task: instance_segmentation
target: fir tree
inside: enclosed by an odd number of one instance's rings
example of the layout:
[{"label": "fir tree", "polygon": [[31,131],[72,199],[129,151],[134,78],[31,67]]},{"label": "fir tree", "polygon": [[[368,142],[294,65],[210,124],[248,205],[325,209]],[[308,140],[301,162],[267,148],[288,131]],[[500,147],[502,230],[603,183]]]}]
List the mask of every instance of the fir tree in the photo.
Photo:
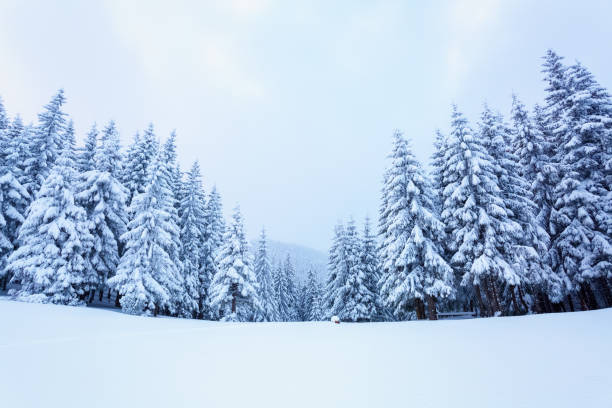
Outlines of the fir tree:
[{"label": "fir tree", "polygon": [[180,232],[178,211],[179,205],[178,200],[181,181],[181,175],[178,169],[175,141],[176,136],[174,131],[164,145],[161,153],[164,164],[162,171],[170,189],[171,195],[167,199],[169,205],[167,209],[167,214],[171,223],[178,227],[169,231],[171,235],[170,240],[172,244],[167,250],[172,261],[182,277],[182,283],[187,286],[182,288],[172,296],[177,300],[177,308],[176,312],[181,316],[188,317],[197,315],[198,311],[197,281],[195,275],[185,276],[181,257],[182,247],[180,236]]},{"label": "fir tree", "polygon": [[240,209],[236,206],[232,217],[232,221],[227,230],[223,244],[218,255],[219,268],[213,279],[210,288],[210,307],[213,314],[225,321],[252,321],[262,314],[261,303],[258,294],[258,285],[253,268],[249,246],[245,235],[242,217]]},{"label": "fir tree", "polygon": [[314,271],[310,269],[308,274],[306,286],[306,302],[307,306],[306,310],[307,314],[307,320],[314,321],[318,321],[322,320],[323,316],[323,312],[321,306],[321,290],[320,285],[315,275]]},{"label": "fir tree", "polygon": [[552,256],[552,267],[559,275],[568,277],[571,283],[569,290],[579,296],[583,310],[597,308],[598,304],[592,292],[596,280],[602,287],[607,306],[612,302],[612,298],[606,279],[612,268],[612,237],[609,233],[611,217],[606,208],[610,197],[609,172],[605,167],[609,160],[609,147],[612,142],[612,108],[609,94],[595,80],[588,70],[578,63],[565,71],[565,98],[550,108],[561,106],[561,115],[555,123],[555,115],[550,116],[554,131],[560,141],[556,160],[559,164],[559,181],[554,192],[554,204],[551,216]]},{"label": "fir tree", "polygon": [[369,292],[373,293],[374,299],[373,314],[370,318],[378,320],[382,318],[382,306],[378,289],[381,276],[379,269],[380,262],[378,258],[375,239],[376,239],[371,230],[370,219],[366,217],[364,224],[360,257],[361,268],[365,276],[365,286]]},{"label": "fir tree", "polygon": [[338,296],[338,292],[344,287],[347,277],[347,270],[346,261],[344,253],[345,247],[345,229],[343,223],[338,223],[334,229],[334,235],[329,252],[328,269],[328,277],[325,286],[323,304],[326,319],[337,314],[345,305],[338,303],[342,299]]},{"label": "fir tree", "polygon": [[278,321],[287,321],[291,320],[290,300],[288,294],[288,286],[287,277],[285,273],[281,262],[279,262],[274,272],[273,278],[275,294],[275,301],[277,308]]},{"label": "fir tree", "polygon": [[533,203],[525,214],[520,212],[516,215],[529,222],[529,229],[533,235],[526,231],[524,238],[533,237],[533,247],[536,252],[538,261],[535,266],[542,272],[529,277],[529,283],[535,292],[537,309],[541,312],[545,311],[552,312],[550,302],[557,303],[561,301],[563,296],[563,284],[556,274],[552,273],[549,265],[548,252],[550,245],[550,238],[547,231],[549,225],[555,169],[552,160],[552,148],[541,108],[536,106],[533,121],[529,116],[528,112],[516,96],[513,96],[512,116],[513,122],[513,149],[519,164],[517,171],[524,179],[527,184],[527,191],[521,193]]},{"label": "fir tree", "polygon": [[62,139],[66,126],[66,114],[61,110],[62,106],[65,102],[64,92],[60,89],[58,92],[46,106],[44,112],[39,115],[39,123],[35,131],[31,136],[29,145],[30,157],[25,161],[26,172],[31,178],[25,186],[32,197],[34,197],[49,174],[59,155],[64,144]]},{"label": "fir tree", "polygon": [[116,275],[108,281],[108,285],[121,295],[120,303],[122,310],[132,314],[157,314],[163,311],[174,314],[181,299],[177,299],[176,295],[181,293],[183,286],[179,269],[173,261],[173,254],[177,250],[174,238],[178,233],[178,228],[170,215],[174,205],[170,182],[167,177],[163,154],[159,154],[151,164],[148,181],[143,192],[134,197],[130,212],[135,215],[128,225],[128,232],[121,237],[126,244],[125,252],[121,258]]},{"label": "fir tree", "polygon": [[94,156],[95,160],[88,165],[95,167],[80,174],[77,183],[76,202],[86,210],[93,239],[93,244],[87,256],[97,278],[97,285],[91,293],[89,301],[93,299],[95,290],[99,290],[102,296],[107,279],[114,275],[120,260],[121,238],[127,231],[127,211],[126,202],[128,193],[126,188],[116,179],[119,175],[120,145],[119,136],[114,124],[112,120],[104,130],[100,145],[95,148]]},{"label": "fir tree", "polygon": [[[143,193],[149,177],[148,167],[154,161],[159,149],[159,144],[155,135],[153,126],[151,123],[144,133],[142,137],[136,135],[134,139],[134,145],[130,147],[123,173],[123,185],[128,188],[130,194],[128,198],[128,204],[130,204],[134,197],[138,194]],[[169,186],[174,190],[174,186]]]},{"label": "fir tree", "polygon": [[263,311],[263,320],[268,321],[274,321],[278,320],[277,311],[277,307],[274,294],[272,276],[272,267],[268,256],[266,235],[264,229],[262,229],[255,259],[255,273],[260,290],[259,292]]},{"label": "fir tree", "polygon": [[31,204],[26,218],[19,232],[19,247],[9,258],[8,271],[14,274],[12,281],[20,284],[20,289],[10,292],[19,299],[34,302],[47,302],[63,304],[80,304],[87,293],[96,283],[86,256],[92,244],[92,237],[89,231],[89,224],[85,210],[75,203],[73,190],[76,179],[72,152],[67,146],[62,155],[43,184],[36,198]]},{"label": "fir tree", "polygon": [[[444,170],[444,182],[446,186],[443,192],[444,204],[441,219],[451,232],[448,248],[452,253],[451,262],[462,274],[461,285],[471,287],[480,307],[481,313],[497,314],[501,312],[501,307],[499,286],[500,282],[511,286],[520,284],[520,277],[514,270],[505,252],[507,242],[520,231],[520,225],[508,219],[508,210],[505,206],[491,157],[479,139],[474,136],[462,114],[455,107],[452,116],[452,130],[449,142],[448,161]],[[485,304],[481,295],[481,288],[484,288],[487,303]]]},{"label": "fir tree", "polygon": [[77,167],[80,172],[85,172],[95,169],[95,164],[94,157],[96,152],[99,133],[96,124],[94,124],[86,136],[85,143],[83,147],[79,149],[77,160]]},{"label": "fir tree", "polygon": [[185,295],[196,303],[191,308],[193,313],[202,317],[207,297],[208,289],[212,277],[207,272],[206,267],[205,238],[204,240],[206,226],[205,221],[205,200],[199,164],[196,160],[188,173],[180,208],[180,221],[182,249],[183,271],[185,286]]},{"label": "fir tree", "polygon": [[366,273],[362,263],[362,245],[353,219],[351,218],[347,224],[343,241],[344,247],[342,252],[344,257],[344,261],[346,277],[344,281],[344,285],[339,287],[336,293],[334,303],[334,309],[339,313],[336,313],[342,320],[360,322],[361,321],[371,321],[376,315],[376,294],[372,291],[371,284],[371,277]]},{"label": "fir tree", "polygon": [[[10,277],[6,268],[8,257],[16,248],[19,228],[23,224],[25,211],[29,201],[29,195],[25,189],[14,175],[10,160],[6,159],[0,163],[0,288],[5,291]],[[11,153],[5,152],[7,157]]]},{"label": "fir tree", "polygon": [[504,258],[510,261],[516,274],[519,278],[520,282],[500,280],[505,294],[502,298],[506,303],[504,310],[511,310],[514,314],[527,313],[532,307],[525,301],[524,290],[531,283],[545,288],[549,279],[550,271],[543,262],[543,257],[547,250],[549,238],[546,232],[537,224],[535,216],[536,208],[530,197],[529,186],[522,174],[519,158],[510,148],[512,141],[511,131],[503,122],[501,115],[495,114],[485,105],[479,126],[480,137],[492,160],[494,169],[501,191],[502,198],[507,209],[508,219],[520,226],[520,230],[506,235],[502,249]]},{"label": "fir tree", "polygon": [[386,173],[380,220],[381,249],[380,253],[383,271],[380,283],[381,296],[385,304],[393,313],[396,319],[406,319],[414,306],[418,319],[425,318],[424,302],[427,297],[430,319],[436,319],[436,299],[450,297],[453,292],[453,279],[452,270],[445,260],[442,244],[444,237],[444,226],[439,220],[432,187],[421,166],[414,157],[407,141],[400,132],[395,132],[393,140],[393,149],[390,157],[391,163]]},{"label": "fir tree", "polygon": [[295,269],[291,259],[290,255],[287,253],[283,267],[283,272],[285,276],[285,293],[288,309],[286,319],[289,321],[298,321],[298,312],[297,308],[298,302],[298,291],[296,285],[295,273]]},{"label": "fir tree", "polygon": [[100,146],[95,146],[95,139],[91,142],[94,142],[94,152],[92,164],[94,168],[100,171],[109,173],[113,177],[119,181],[122,173],[121,163],[122,159],[120,142],[120,138],[114,121],[111,120],[104,130],[100,139]]}]

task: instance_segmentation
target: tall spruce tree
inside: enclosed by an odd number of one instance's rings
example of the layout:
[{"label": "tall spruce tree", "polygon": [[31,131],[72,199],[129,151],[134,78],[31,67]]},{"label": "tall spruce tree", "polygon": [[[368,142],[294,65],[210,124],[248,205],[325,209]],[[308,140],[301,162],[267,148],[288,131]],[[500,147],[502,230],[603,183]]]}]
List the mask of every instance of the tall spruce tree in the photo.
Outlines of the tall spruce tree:
[{"label": "tall spruce tree", "polygon": [[9,258],[8,271],[14,274],[12,281],[20,284],[19,288],[10,292],[19,299],[24,301],[65,304],[79,304],[84,300],[86,295],[96,284],[96,277],[92,274],[87,254],[93,243],[86,211],[75,202],[73,189],[76,181],[76,173],[72,149],[67,146],[44,182],[36,198],[30,206],[25,220],[19,231],[19,247]]},{"label": "tall spruce tree", "polygon": [[334,228],[334,235],[329,252],[328,267],[328,277],[325,286],[323,304],[326,319],[337,314],[343,309],[344,305],[339,302],[343,299],[338,296],[339,292],[345,285],[347,277],[347,271],[346,258],[344,253],[345,249],[345,240],[346,232],[343,223],[338,223]]},{"label": "tall spruce tree", "polygon": [[288,321],[291,319],[290,302],[288,295],[288,288],[287,277],[285,273],[281,262],[279,261],[274,271],[273,278],[275,297],[275,301],[277,309],[278,321]]},{"label": "tall spruce tree", "polygon": [[318,321],[322,320],[323,316],[323,311],[321,305],[322,297],[321,288],[316,276],[312,268],[308,272],[306,287],[307,320],[312,321]]},{"label": "tall spruce tree", "polygon": [[260,298],[258,294],[259,286],[254,272],[248,242],[246,238],[242,217],[239,207],[235,207],[231,222],[226,232],[225,238],[218,255],[219,268],[213,279],[210,288],[210,307],[213,315],[224,321],[254,321],[262,314]]},{"label": "tall spruce tree", "polygon": [[287,253],[283,267],[283,272],[285,276],[285,293],[288,309],[286,319],[289,321],[298,321],[298,291],[295,273],[295,268],[289,253]]},{"label": "tall spruce tree", "polygon": [[178,233],[178,228],[170,214],[174,208],[173,196],[165,165],[164,156],[160,152],[151,164],[148,181],[143,192],[134,197],[130,212],[134,215],[128,226],[128,231],[121,237],[125,244],[125,252],[121,258],[115,276],[108,280],[108,285],[121,295],[120,303],[123,311],[132,314],[151,314],[156,315],[161,312],[172,314],[177,313],[177,304],[182,300],[175,297],[182,292],[183,286],[180,271],[173,261],[173,255],[177,250],[174,238]]},{"label": "tall spruce tree", "polygon": [[[450,261],[462,275],[461,285],[471,287],[482,314],[501,314],[500,283],[515,285],[520,284],[520,279],[505,252],[510,237],[519,233],[521,226],[509,219],[502,192],[499,187],[494,164],[482,141],[474,135],[463,115],[454,106],[452,116],[451,133],[448,149],[447,161],[444,171],[444,182],[446,186],[443,192],[444,205],[441,218],[451,232],[448,247],[452,254]],[[484,288],[486,303],[481,295]]]},{"label": "tall spruce tree", "polygon": [[376,238],[372,232],[369,217],[366,217],[364,223],[360,256],[360,261],[362,270],[365,276],[365,285],[369,292],[373,293],[374,299],[374,310],[370,320],[378,320],[382,319],[382,305],[379,290],[379,282],[381,277],[380,270],[380,263],[377,252],[376,243]]},{"label": "tall spruce tree", "polygon": [[525,298],[524,291],[531,284],[543,285],[548,279],[550,272],[543,262],[542,256],[547,250],[549,238],[547,234],[537,223],[535,218],[536,210],[535,204],[530,200],[529,186],[522,174],[518,155],[514,154],[511,148],[513,142],[510,128],[505,125],[500,114],[493,113],[489,107],[485,105],[479,125],[479,136],[492,159],[493,167],[507,212],[508,219],[520,226],[517,231],[506,235],[502,249],[502,254],[511,264],[520,281],[501,279],[503,310],[516,314],[521,314],[530,311],[532,307]]},{"label": "tall spruce tree", "polygon": [[126,203],[128,192],[118,179],[120,172],[120,140],[115,124],[111,121],[104,130],[100,145],[95,147],[94,156],[88,159],[94,161],[87,166],[93,166],[90,170],[80,173],[77,180],[75,199],[78,204],[86,210],[91,232],[93,236],[93,244],[87,254],[88,260],[97,278],[96,287],[90,293],[89,301],[93,300],[94,292],[99,290],[100,299],[105,289],[106,281],[115,274],[120,260],[121,238],[127,231],[127,208]]},{"label": "tall spruce tree", "polygon": [[277,312],[278,308],[275,302],[272,277],[272,268],[268,254],[266,234],[264,229],[262,229],[255,259],[255,274],[260,288],[259,292],[263,311],[263,320],[268,321],[274,321],[278,320]]},{"label": "tall spruce tree", "polygon": [[180,237],[180,222],[178,212],[180,202],[178,201],[181,195],[180,191],[182,187],[181,176],[177,161],[176,148],[176,133],[173,131],[160,152],[164,161],[164,165],[162,169],[164,176],[168,183],[171,193],[168,199],[169,206],[167,210],[167,214],[171,223],[178,227],[170,231],[171,237],[170,241],[172,245],[168,247],[168,253],[177,269],[181,275],[181,280],[184,286],[172,296],[178,301],[176,313],[181,316],[188,317],[197,316],[198,311],[197,280],[193,274],[186,276],[183,267],[181,254],[182,250],[182,243]]},{"label": "tall spruce tree", "polygon": [[344,285],[340,287],[336,294],[336,298],[334,302],[338,310],[338,315],[342,320],[358,322],[373,320],[376,316],[377,312],[376,303],[376,292],[373,291],[371,285],[371,278],[366,271],[362,262],[362,243],[357,231],[354,219],[350,218],[346,226],[344,241],[344,253],[346,269],[346,279]]},{"label": "tall spruce tree", "polygon": [[48,104],[44,106],[44,110],[39,116],[39,123],[35,130],[31,136],[29,145],[30,155],[25,163],[26,171],[30,178],[25,186],[32,197],[34,197],[49,174],[63,148],[64,143],[62,139],[66,126],[66,115],[61,109],[65,101],[64,91],[61,88]]},{"label": "tall spruce tree", "polygon": [[134,137],[134,144],[129,148],[123,173],[123,185],[129,189],[128,205],[131,205],[131,202],[137,194],[143,193],[149,179],[149,174],[148,167],[154,161],[159,149],[159,144],[155,135],[153,124],[150,124],[141,138],[138,134]]},{"label": "tall spruce tree", "polygon": [[527,184],[527,191],[523,193],[534,203],[531,208],[526,214],[518,213],[525,220],[529,220],[533,231],[537,233],[533,242],[533,247],[536,252],[541,274],[531,275],[529,284],[534,292],[536,311],[541,312],[552,312],[551,302],[557,303],[563,300],[563,283],[556,274],[553,274],[549,264],[548,252],[550,245],[550,238],[547,231],[552,207],[553,178],[556,170],[552,161],[552,148],[549,138],[549,133],[546,129],[541,108],[536,105],[534,119],[530,117],[524,105],[517,97],[513,94],[512,114],[513,126],[513,150],[519,164],[518,171]]},{"label": "tall spruce tree", "polygon": [[[17,248],[18,231],[24,220],[24,215],[30,200],[29,194],[19,181],[20,170],[18,152],[12,150],[16,140],[12,140],[13,137],[20,141],[21,131],[15,134],[12,127],[0,128],[0,139],[4,140],[0,145],[0,155],[1,159],[0,164],[0,289],[6,290],[10,275],[6,269],[8,257]],[[0,125],[3,125],[3,107],[0,99]]]},{"label": "tall spruce tree", "polygon": [[86,172],[95,169],[95,163],[94,156],[95,156],[97,147],[99,132],[95,123],[94,123],[88,133],[87,133],[84,146],[78,149],[77,164],[77,169],[81,172]]},{"label": "tall spruce tree", "polygon": [[186,295],[197,303],[192,307],[195,315],[203,317],[207,299],[208,288],[212,277],[206,271],[205,235],[206,231],[205,206],[205,198],[202,183],[199,164],[196,160],[187,175],[187,179],[184,186],[184,191],[180,207],[180,235],[182,246],[183,273],[185,284]]},{"label": "tall spruce tree", "polygon": [[[612,297],[607,280],[612,266],[612,238],[610,231],[611,216],[607,210],[610,188],[608,181],[611,177],[605,165],[609,162],[609,147],[612,142],[612,109],[610,97],[606,90],[599,85],[587,69],[578,63],[564,70],[563,98],[550,107],[550,122],[559,142],[556,159],[559,164],[559,182],[554,191],[554,204],[551,216],[552,254],[552,267],[558,274],[567,276],[571,283],[568,291],[577,295],[583,310],[600,307],[592,290],[601,291],[605,300],[603,306],[612,305]],[[558,118],[553,114],[559,106],[561,113]]]},{"label": "tall spruce tree", "polygon": [[414,308],[418,319],[425,319],[425,300],[428,301],[430,319],[436,319],[436,299],[447,298],[453,294],[453,272],[445,260],[442,244],[444,240],[444,225],[440,222],[435,202],[435,195],[429,180],[420,165],[411,152],[408,142],[400,132],[395,132],[393,138],[393,149],[390,157],[391,163],[386,172],[381,211],[380,230],[381,241],[380,254],[383,270],[380,285],[381,296],[385,304],[392,312],[396,319],[402,320],[407,318]]}]

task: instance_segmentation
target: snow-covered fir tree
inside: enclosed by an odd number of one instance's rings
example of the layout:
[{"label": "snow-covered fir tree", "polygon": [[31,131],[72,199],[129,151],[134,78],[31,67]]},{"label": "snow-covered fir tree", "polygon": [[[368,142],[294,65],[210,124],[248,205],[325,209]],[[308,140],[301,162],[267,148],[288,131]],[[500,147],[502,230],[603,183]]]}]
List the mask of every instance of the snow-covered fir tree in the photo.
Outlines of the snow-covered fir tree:
[{"label": "snow-covered fir tree", "polygon": [[209,292],[210,300],[210,307],[212,315],[217,317],[224,321],[252,321],[261,316],[262,310],[259,294],[259,286],[253,268],[249,245],[245,234],[243,222],[239,207],[235,207],[232,220],[226,231],[224,240],[218,255],[218,269],[211,283]]},{"label": "snow-covered fir tree", "polygon": [[[19,228],[24,221],[24,215],[30,200],[30,196],[19,180],[19,159],[13,150],[13,142],[10,138],[14,136],[18,138],[19,134],[15,135],[11,132],[12,128],[7,127],[0,129],[0,139],[2,140],[0,154],[2,161],[0,161],[0,289],[6,290],[10,275],[6,269],[7,259],[17,246],[17,241]],[[3,124],[2,112],[3,108],[0,101],[0,125]]]},{"label": "snow-covered fir tree", "polygon": [[25,171],[25,163],[32,153],[29,150],[29,138],[33,128],[24,126],[20,116],[16,114],[9,127],[5,130],[6,138],[2,160],[21,184],[25,186],[27,183],[27,179]]},{"label": "snow-covered fir tree", "polygon": [[214,185],[208,197],[206,208],[206,213],[207,225],[210,243],[210,250],[214,253],[218,250],[223,242],[223,238],[225,234],[225,221],[223,217],[222,203],[221,196],[216,187]]},{"label": "snow-covered fir tree", "polygon": [[374,304],[373,315],[371,316],[371,320],[378,320],[382,319],[382,309],[383,309],[379,291],[379,282],[381,277],[380,270],[380,262],[378,258],[376,243],[376,238],[372,232],[369,217],[365,217],[361,246],[360,258],[361,268],[365,277],[365,285],[369,292],[373,293],[374,299]]},{"label": "snow-covered fir tree", "polygon": [[502,306],[504,310],[514,314],[522,314],[531,310],[531,304],[526,303],[525,289],[531,284],[546,288],[550,279],[550,269],[546,267],[543,258],[548,248],[549,238],[545,230],[538,225],[535,218],[536,212],[535,204],[530,200],[529,186],[522,174],[518,156],[514,154],[511,148],[512,142],[511,129],[505,125],[500,114],[494,114],[486,104],[479,125],[479,136],[492,159],[493,167],[507,212],[508,219],[519,225],[520,229],[513,233],[507,234],[504,240],[504,245],[500,251],[511,264],[520,281],[500,279]]},{"label": "snow-covered fir tree", "polygon": [[292,321],[298,321],[298,291],[295,273],[295,268],[289,253],[287,253],[283,267],[283,272],[285,276],[285,293],[288,309],[288,313],[285,320]]},{"label": "snow-covered fir tree", "polygon": [[[159,150],[159,145],[154,130],[153,124],[150,124],[142,136],[136,135],[134,138],[133,145],[129,148],[123,172],[123,185],[128,188],[129,192],[128,202],[129,206],[134,197],[139,193],[143,193],[149,177],[148,167],[155,159]],[[171,186],[172,190],[175,187]]]},{"label": "snow-covered fir tree", "polygon": [[554,185],[553,181],[556,170],[552,158],[552,148],[541,108],[536,105],[534,119],[530,117],[524,105],[517,97],[513,94],[512,116],[513,126],[513,150],[519,165],[517,170],[527,184],[527,191],[523,192],[524,196],[534,203],[526,214],[518,213],[517,215],[530,222],[532,231],[537,233],[532,245],[536,252],[541,273],[531,276],[528,283],[534,292],[536,309],[541,312],[552,312],[551,302],[558,303],[562,300],[564,285],[557,275],[553,274],[549,266],[548,251],[550,244],[548,230]]},{"label": "snow-covered fir tree", "polygon": [[132,314],[151,314],[156,315],[161,312],[175,314],[182,299],[177,297],[183,290],[182,273],[173,261],[174,255],[178,250],[174,237],[178,235],[179,230],[170,214],[174,209],[173,195],[167,174],[164,155],[160,152],[151,164],[148,179],[144,191],[135,196],[130,211],[134,215],[128,226],[128,231],[121,237],[125,244],[125,251],[118,266],[116,275],[108,280],[108,285],[120,294],[121,309]]},{"label": "snow-covered fir tree", "polygon": [[321,288],[318,280],[312,268],[311,268],[308,273],[306,285],[306,310],[307,314],[306,316],[306,320],[313,321],[319,321],[323,319],[322,301],[322,297]]},{"label": "snow-covered fir tree", "polygon": [[503,200],[503,193],[499,187],[495,167],[489,154],[482,141],[474,135],[463,115],[454,107],[453,111],[447,158],[447,162],[443,171],[445,188],[443,192],[444,204],[441,219],[451,232],[448,238],[448,247],[452,254],[450,261],[462,275],[461,285],[470,287],[482,313],[495,314],[501,313],[502,309],[500,298],[500,282],[511,286],[520,284],[520,278],[512,266],[511,260],[506,253],[507,243],[511,241],[510,237],[520,233],[520,225],[508,218],[508,211]]},{"label": "snow-covered fir tree", "polygon": [[372,320],[377,316],[376,299],[376,293],[371,286],[371,276],[368,275],[362,264],[362,244],[353,218],[350,218],[346,226],[343,243],[344,247],[342,253],[344,257],[344,261],[346,277],[344,285],[339,287],[335,294],[334,309],[338,312],[336,313],[342,320],[358,322]]},{"label": "snow-covered fir tree", "polygon": [[8,129],[10,124],[10,121],[6,111],[2,97],[0,97],[0,134]]},{"label": "snow-covered fir tree", "polygon": [[334,236],[332,240],[332,244],[329,250],[328,271],[328,277],[325,284],[323,306],[326,318],[337,315],[344,305],[338,303],[338,292],[344,287],[347,277],[347,267],[344,252],[345,246],[344,242],[346,233],[343,223],[338,223],[334,228]]},{"label": "snow-covered fir tree", "polygon": [[180,237],[182,244],[183,277],[184,276],[186,296],[194,300],[193,311],[196,316],[202,317],[206,305],[208,289],[212,277],[208,273],[206,269],[205,237],[206,229],[205,206],[205,197],[203,189],[199,163],[196,161],[187,174],[180,209]]},{"label": "snow-covered fir tree", "polygon": [[[608,281],[612,263],[611,215],[609,211],[610,185],[610,169],[606,167],[610,160],[610,145],[612,141],[612,108],[610,96],[597,82],[585,67],[578,63],[568,68],[564,67],[547,71],[548,91],[547,104],[548,123],[557,139],[558,147],[555,161],[559,164],[559,181],[553,193],[554,201],[551,217],[551,267],[560,276],[566,276],[570,283],[569,289],[570,295],[577,295],[583,310],[600,307],[593,291],[601,291],[607,306],[612,302]],[[552,90],[558,77],[553,75],[557,70],[565,74],[558,79],[561,92]],[[546,60],[545,69],[558,60],[549,54]]]},{"label": "snow-covered fir tree", "polygon": [[275,302],[277,309],[277,316],[279,321],[287,321],[291,320],[291,301],[288,295],[288,286],[287,277],[285,273],[281,262],[279,261],[273,275],[273,282],[275,298]]},{"label": "snow-covered fir tree", "polygon": [[255,274],[260,288],[259,292],[263,314],[263,320],[268,321],[278,321],[278,316],[277,314],[278,308],[275,302],[275,294],[273,289],[272,268],[268,253],[266,236],[264,228],[262,229],[255,258]]},{"label": "snow-covered fir tree", "polygon": [[[212,279],[218,270],[217,257],[219,249],[223,241],[223,236],[225,232],[225,224],[222,212],[222,206],[221,197],[214,185],[209,194],[204,207],[204,220],[202,242],[202,260],[203,264],[200,273],[200,293],[202,296],[202,290],[207,289]],[[200,307],[200,317],[214,318],[208,312],[208,302],[203,301]]]},{"label": "snow-covered fir tree", "polygon": [[63,148],[63,138],[66,127],[66,114],[62,111],[62,107],[65,102],[64,92],[61,88],[48,104],[44,106],[44,110],[39,116],[39,122],[35,130],[30,137],[29,144],[30,155],[25,162],[26,172],[30,178],[25,186],[30,194],[34,197],[49,174]]},{"label": "snow-covered fir tree", "polygon": [[76,181],[76,173],[72,149],[68,145],[46,179],[28,211],[27,216],[19,232],[19,247],[9,258],[8,272],[13,273],[12,281],[19,284],[19,289],[12,290],[11,294],[22,300],[36,302],[48,302],[62,304],[77,304],[83,301],[88,291],[95,287],[97,277],[92,274],[87,254],[93,244],[93,240],[89,230],[89,221],[85,210],[75,202],[73,189]]},{"label": "snow-covered fir tree", "polygon": [[120,259],[121,237],[127,232],[127,208],[126,203],[128,192],[118,179],[120,172],[120,140],[115,124],[111,121],[103,132],[100,145],[95,147],[94,155],[88,160],[92,160],[91,169],[80,174],[77,181],[75,199],[78,204],[86,210],[90,225],[90,230],[93,236],[93,244],[87,255],[90,264],[97,278],[97,285],[91,293],[89,300],[93,299],[94,293],[98,289],[100,298],[103,294],[107,279],[115,274]]},{"label": "snow-covered fir tree", "polygon": [[412,154],[408,142],[400,132],[395,132],[393,139],[393,148],[390,156],[391,162],[385,174],[385,180],[380,218],[380,254],[383,270],[380,282],[381,297],[386,307],[392,312],[396,319],[402,320],[408,318],[414,309],[418,319],[425,319],[425,303],[427,299],[430,319],[436,319],[436,300],[447,298],[453,294],[453,272],[444,258],[442,243],[445,237],[444,226],[440,221],[435,203],[435,196],[430,182],[421,166]]},{"label": "snow-covered fir tree", "polygon": [[96,151],[98,140],[99,132],[95,123],[94,124],[89,131],[86,136],[84,146],[77,149],[78,153],[77,158],[77,169],[81,172],[86,172],[95,169],[95,163],[94,158]]},{"label": "snow-covered fir tree", "polygon": [[185,276],[181,257],[182,247],[180,236],[180,222],[178,213],[179,205],[178,201],[182,187],[180,170],[178,169],[175,140],[176,142],[176,133],[172,132],[170,136],[164,144],[161,153],[164,164],[162,171],[172,194],[168,198],[168,203],[167,214],[171,223],[178,227],[170,231],[170,241],[172,245],[168,247],[167,251],[172,261],[181,275],[184,287],[174,295],[177,300],[177,308],[176,312],[179,316],[190,317],[198,316],[198,308],[197,281],[195,274]]}]

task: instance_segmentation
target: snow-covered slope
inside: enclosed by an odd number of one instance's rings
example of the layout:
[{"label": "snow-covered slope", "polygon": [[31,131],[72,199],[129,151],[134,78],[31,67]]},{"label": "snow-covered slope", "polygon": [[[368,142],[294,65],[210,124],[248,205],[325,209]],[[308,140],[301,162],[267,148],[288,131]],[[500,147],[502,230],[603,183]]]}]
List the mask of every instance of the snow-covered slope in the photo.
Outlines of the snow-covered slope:
[{"label": "snow-covered slope", "polygon": [[354,324],[304,323],[234,324],[163,318],[134,317],[107,310],[21,303],[3,300],[0,305],[0,407],[393,407],[499,408],[504,407],[612,407],[612,310],[564,314],[454,321]]},{"label": "snow-covered slope", "polygon": [[[290,255],[296,271],[296,278],[302,282],[305,282],[309,269],[313,269],[321,282],[324,282],[327,276],[327,255],[320,251],[304,246],[276,241],[268,241],[268,248],[272,264],[275,268],[279,260],[283,262],[288,254]],[[251,247],[254,255],[257,249],[257,241],[251,241]]]}]

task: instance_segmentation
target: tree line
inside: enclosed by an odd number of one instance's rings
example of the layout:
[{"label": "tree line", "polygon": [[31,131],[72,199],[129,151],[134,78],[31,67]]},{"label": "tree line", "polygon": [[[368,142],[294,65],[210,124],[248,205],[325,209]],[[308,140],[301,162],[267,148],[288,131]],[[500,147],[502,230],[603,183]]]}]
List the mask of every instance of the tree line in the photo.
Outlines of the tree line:
[{"label": "tree line", "polygon": [[82,305],[105,299],[128,313],[143,315],[166,315],[190,318],[257,321],[319,319],[322,314],[318,305],[320,287],[312,271],[305,285],[298,285],[290,258],[276,268],[271,266],[263,230],[255,260],[250,253],[239,208],[235,209],[229,224],[223,219],[221,198],[215,186],[205,194],[200,167],[197,160],[186,173],[180,170],[177,160],[175,131],[161,144],[151,124],[142,134],[137,133],[127,151],[122,151],[119,134],[115,122],[111,121],[100,131],[95,124],[87,134],[83,146],[76,146],[74,125],[63,110],[66,100],[61,89],[44,108],[36,124],[24,125],[19,114],[10,120],[0,99],[0,288],[17,300],[70,305]]},{"label": "tree line", "polygon": [[329,259],[330,274],[325,287],[327,312],[352,321],[423,319],[436,319],[439,311],[476,311],[481,316],[513,315],[594,309],[612,306],[612,110],[611,96],[581,63],[565,65],[562,57],[549,50],[545,55],[542,70],[546,87],[545,101],[530,112],[517,97],[513,97],[510,124],[485,104],[477,126],[473,128],[454,105],[449,135],[437,131],[430,172],[426,172],[412,153],[409,140],[399,131],[395,132],[389,166],[384,174],[379,219],[378,248],[372,251],[369,233],[357,238],[353,221],[336,227]]},{"label": "tree line", "polygon": [[435,319],[440,311],[475,310],[481,317],[595,309],[612,306],[612,109],[611,97],[582,64],[565,65],[559,55],[548,50],[543,65],[546,99],[530,111],[514,96],[510,122],[485,105],[475,130],[454,105],[449,134],[437,132],[429,173],[414,156],[409,141],[399,130],[393,134],[389,166],[384,174],[377,233],[367,219],[361,233],[352,219],[335,227],[326,282],[321,286],[312,270],[304,283],[298,282],[290,258],[274,266],[268,254],[266,234],[262,231],[255,255],[251,254],[240,209],[236,207],[228,223],[223,219],[221,198],[215,186],[206,194],[198,161],[185,173],[178,166],[175,131],[161,144],[151,124],[123,152],[116,124],[112,120],[100,131],[95,124],[87,134],[83,146],[76,146],[74,125],[63,110],[65,95],[61,89],[44,108],[36,124],[24,125],[19,114],[10,120],[0,100],[0,287],[16,300],[81,306],[106,297],[127,313],[238,321],[283,321],[318,320],[335,315],[348,321]]}]

